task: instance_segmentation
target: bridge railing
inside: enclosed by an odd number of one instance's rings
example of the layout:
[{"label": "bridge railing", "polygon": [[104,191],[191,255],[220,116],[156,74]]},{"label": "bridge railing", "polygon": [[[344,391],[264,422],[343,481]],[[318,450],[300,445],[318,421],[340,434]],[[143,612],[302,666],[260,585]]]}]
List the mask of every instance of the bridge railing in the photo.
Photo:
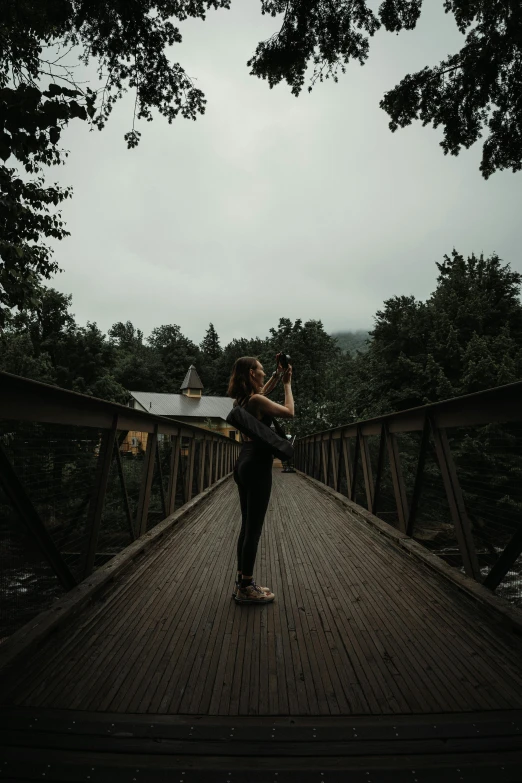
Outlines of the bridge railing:
[{"label": "bridge railing", "polygon": [[231,472],[239,447],[239,443],[215,432],[30,380],[0,372],[0,639],[6,637],[116,554],[205,489]]},{"label": "bridge railing", "polygon": [[378,417],[306,436],[297,441],[295,465],[300,470],[329,486],[418,541],[453,565],[461,568],[471,577],[517,603],[522,602],[522,421],[522,381],[462,397]]}]

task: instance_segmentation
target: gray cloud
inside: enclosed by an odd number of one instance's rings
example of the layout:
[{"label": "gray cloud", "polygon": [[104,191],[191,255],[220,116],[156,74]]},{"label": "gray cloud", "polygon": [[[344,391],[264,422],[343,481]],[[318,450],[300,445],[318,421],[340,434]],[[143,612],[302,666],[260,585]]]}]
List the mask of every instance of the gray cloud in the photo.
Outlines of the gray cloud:
[{"label": "gray cloud", "polygon": [[372,316],[386,298],[399,293],[425,297],[435,288],[436,262],[455,246],[464,254],[495,251],[522,272],[519,250],[522,234],[518,212],[522,177],[501,171],[485,183],[478,170],[480,146],[448,159],[439,148],[440,132],[416,125],[391,135],[378,104],[382,94],[407,73],[439,60],[458,47],[461,38],[451,16],[445,16],[437,3],[428,6],[416,31],[395,36],[384,33],[375,37],[367,66],[351,65],[338,84],[327,82],[296,100],[285,85],[274,89],[248,75],[246,62],[258,41],[276,30],[276,20],[259,15],[258,3],[241,3],[228,12],[211,13],[205,23],[192,21],[183,25],[184,43],[171,52],[207,94],[207,113],[194,123],[180,119],[170,126],[161,118],[141,124],[142,140],[137,150],[127,151],[122,136],[131,126],[134,97],[129,92],[102,133],[87,131],[81,123],[70,127],[64,141],[71,153],[66,166],[48,176],[74,186],[75,195],[63,210],[72,237],[56,245],[56,258],[65,271],[52,284],[73,296],[73,309],[79,322],[94,321],[105,331],[117,320],[130,320],[148,335],[154,326],[177,322],[187,336],[199,343],[212,320],[224,344],[234,337],[265,336],[280,317],[321,319],[328,331],[371,326]]}]

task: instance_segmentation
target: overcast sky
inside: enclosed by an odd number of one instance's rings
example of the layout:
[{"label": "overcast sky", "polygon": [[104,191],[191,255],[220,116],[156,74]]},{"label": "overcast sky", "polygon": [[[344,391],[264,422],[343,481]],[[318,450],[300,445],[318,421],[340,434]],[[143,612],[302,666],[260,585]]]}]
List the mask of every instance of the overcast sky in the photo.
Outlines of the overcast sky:
[{"label": "overcast sky", "polygon": [[179,119],[169,126],[162,116],[138,125],[143,135],[138,149],[128,151],[122,135],[132,126],[134,96],[130,93],[118,105],[103,132],[89,132],[81,121],[72,124],[62,138],[70,155],[65,167],[49,170],[49,180],[73,185],[75,197],[62,208],[71,237],[56,244],[56,259],[63,270],[50,284],[73,296],[73,311],[79,324],[95,320],[104,332],[116,321],[131,321],[148,335],[155,326],[174,322],[191,339],[199,344],[212,321],[224,345],[235,337],[265,337],[280,318],[321,319],[328,332],[369,327],[384,299],[406,293],[425,299],[435,287],[436,262],[455,247],[464,255],[495,252],[522,272],[521,173],[499,172],[485,182],[479,172],[481,144],[455,157],[444,156],[439,144],[441,132],[418,124],[392,134],[378,100],[406,74],[436,63],[459,47],[461,39],[452,16],[443,14],[441,1],[429,0],[416,30],[395,35],[381,31],[371,42],[370,58],[364,68],[353,62],[337,84],[327,82],[295,99],[286,83],[270,91],[266,83],[249,75],[246,63],[258,43],[279,28],[277,19],[260,16],[258,0],[235,0],[231,11],[210,12],[206,22],[193,20],[181,26],[184,42],[171,50],[171,59],[181,63],[208,97],[207,112],[195,122]]}]

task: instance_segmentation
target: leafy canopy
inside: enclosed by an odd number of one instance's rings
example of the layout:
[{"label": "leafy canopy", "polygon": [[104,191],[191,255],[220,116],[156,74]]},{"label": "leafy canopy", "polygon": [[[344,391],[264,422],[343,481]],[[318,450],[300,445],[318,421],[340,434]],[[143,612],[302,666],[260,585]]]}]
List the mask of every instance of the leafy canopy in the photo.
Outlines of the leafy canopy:
[{"label": "leafy canopy", "polygon": [[[0,275],[0,327],[5,324],[9,309],[35,307],[41,282],[59,271],[45,239],[62,239],[68,235],[57,207],[71,195],[71,189],[45,185],[41,167],[63,163],[68,155],[58,147],[65,127],[71,120],[82,120],[102,130],[116,103],[128,89],[135,95],[132,124],[125,136],[129,149],[140,143],[136,119],[151,121],[155,110],[170,123],[179,116],[194,120],[205,111],[206,99],[179,63],[171,61],[169,50],[183,40],[177,23],[192,18],[205,19],[208,9],[229,9],[231,0],[40,0],[3,0],[0,22]],[[522,6],[519,0],[442,0],[446,13],[452,14],[465,39],[462,48],[441,62],[404,77],[398,85],[384,95],[380,105],[389,115],[392,132],[417,120],[443,129],[443,152],[456,155],[485,135],[481,168],[485,179],[498,169],[522,169]],[[392,33],[414,29],[422,12],[422,0],[383,0],[376,12],[366,0],[261,0],[261,13],[282,17],[280,30],[268,40],[260,43],[248,64],[252,74],[267,80],[271,88],[285,79],[296,96],[302,91],[308,69],[312,67],[309,88],[326,77],[336,79],[352,59],[364,65],[369,55],[369,41],[380,28]],[[83,84],[69,58],[78,57],[82,65],[94,62],[102,85],[96,90]],[[21,167],[33,180],[21,176],[13,166]]]},{"label": "leafy canopy", "polygon": [[[459,30],[466,37],[462,48],[438,64],[426,66],[416,73],[406,75],[398,85],[384,95],[379,105],[390,115],[389,128],[394,131],[417,120],[443,129],[442,149],[454,156],[486,135],[480,169],[486,179],[496,170],[508,168],[518,172],[522,167],[522,105],[520,98],[522,87],[522,6],[519,0],[443,0],[444,12],[453,14]],[[363,65],[369,56],[369,40],[381,28],[393,33],[415,28],[422,11],[422,0],[384,0],[376,13],[367,0],[262,0],[262,12],[274,16],[285,14],[280,30],[268,40],[260,43],[250,63],[252,73],[268,81],[271,88],[285,79],[296,96],[302,91],[309,66],[313,68],[309,88],[326,78],[338,79],[339,72],[344,73],[349,62],[354,60]]]},{"label": "leafy canopy", "polygon": [[[16,306],[22,309],[36,305],[41,279],[49,279],[58,269],[44,238],[62,239],[68,234],[56,209],[71,193],[70,188],[45,187],[42,175],[31,181],[20,177],[13,165],[21,166],[30,175],[40,175],[43,166],[62,164],[67,156],[58,146],[63,130],[72,119],[81,119],[102,130],[117,101],[130,88],[136,95],[132,125],[125,137],[128,147],[136,147],[140,136],[135,126],[135,119],[152,120],[154,109],[170,123],[179,115],[192,120],[205,111],[206,100],[179,63],[172,63],[167,56],[169,48],[181,41],[180,31],[171,20],[183,21],[190,17],[204,19],[208,8],[229,8],[229,0],[115,0],[107,3],[94,0],[4,0],[0,22],[0,158],[4,163],[0,165],[0,327],[5,324],[8,311]],[[97,91],[83,84],[69,61],[72,50],[84,65],[94,60],[102,85]]]},{"label": "leafy canopy", "polygon": [[362,419],[470,393],[519,380],[522,376],[522,305],[520,299],[522,275],[514,271],[495,254],[488,258],[472,255],[466,259],[455,250],[437,266],[439,273],[436,289],[424,303],[411,296],[395,296],[385,301],[382,309],[377,312],[367,352],[358,356],[354,364],[353,395],[353,409],[357,418]]}]

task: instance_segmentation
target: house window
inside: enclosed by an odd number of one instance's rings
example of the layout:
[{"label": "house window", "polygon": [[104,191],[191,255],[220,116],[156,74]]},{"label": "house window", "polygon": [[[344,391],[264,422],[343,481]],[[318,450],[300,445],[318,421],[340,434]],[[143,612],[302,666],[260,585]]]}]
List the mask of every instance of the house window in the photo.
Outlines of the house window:
[{"label": "house window", "polygon": [[230,438],[235,440],[236,438],[236,431],[232,430],[230,431],[229,432],[229,436]]},{"label": "house window", "polygon": [[138,447],[139,443],[138,438],[136,437],[132,437],[131,440],[131,446],[134,447]]}]

